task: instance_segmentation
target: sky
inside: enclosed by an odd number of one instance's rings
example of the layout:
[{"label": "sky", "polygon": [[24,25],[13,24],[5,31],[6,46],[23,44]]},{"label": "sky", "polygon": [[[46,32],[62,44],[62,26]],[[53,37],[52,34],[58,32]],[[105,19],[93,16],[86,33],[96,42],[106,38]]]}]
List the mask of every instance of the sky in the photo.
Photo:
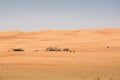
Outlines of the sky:
[{"label": "sky", "polygon": [[49,30],[71,30],[86,29],[113,28],[120,28],[120,0],[0,0],[0,31],[13,30],[26,31],[30,31]]}]

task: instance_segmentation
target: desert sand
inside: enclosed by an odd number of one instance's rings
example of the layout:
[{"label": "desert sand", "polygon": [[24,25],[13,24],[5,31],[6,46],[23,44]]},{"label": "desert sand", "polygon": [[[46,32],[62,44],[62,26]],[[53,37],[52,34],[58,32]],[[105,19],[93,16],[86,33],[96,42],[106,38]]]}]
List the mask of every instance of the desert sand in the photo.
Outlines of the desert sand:
[{"label": "desert sand", "polygon": [[[0,32],[0,80],[120,80],[120,29],[118,28],[108,28],[110,29],[89,30],[90,29],[78,30],[48,30],[33,32],[8,31]],[[47,49],[49,47],[68,48],[75,51],[76,52],[62,51],[46,51],[46,47]],[[15,48],[21,48],[25,51],[13,51],[13,49],[17,49]]]}]

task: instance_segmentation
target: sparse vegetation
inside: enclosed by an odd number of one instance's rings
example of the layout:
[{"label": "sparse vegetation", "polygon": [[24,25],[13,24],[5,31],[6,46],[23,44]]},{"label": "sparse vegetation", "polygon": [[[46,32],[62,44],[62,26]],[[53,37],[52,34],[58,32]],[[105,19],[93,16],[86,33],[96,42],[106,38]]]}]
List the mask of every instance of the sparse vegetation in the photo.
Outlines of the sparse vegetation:
[{"label": "sparse vegetation", "polygon": [[13,49],[11,50],[13,51],[25,51],[21,48],[15,48]]},{"label": "sparse vegetation", "polygon": [[63,49],[56,47],[50,47],[46,48],[46,51],[59,51],[70,52],[70,53],[73,52],[77,52],[75,50],[71,50],[68,48],[63,48]]},{"label": "sparse vegetation", "polygon": [[49,47],[45,49],[47,50],[45,51],[60,51],[62,50],[56,47]]},{"label": "sparse vegetation", "polygon": [[69,51],[69,48],[64,48],[63,51]]}]

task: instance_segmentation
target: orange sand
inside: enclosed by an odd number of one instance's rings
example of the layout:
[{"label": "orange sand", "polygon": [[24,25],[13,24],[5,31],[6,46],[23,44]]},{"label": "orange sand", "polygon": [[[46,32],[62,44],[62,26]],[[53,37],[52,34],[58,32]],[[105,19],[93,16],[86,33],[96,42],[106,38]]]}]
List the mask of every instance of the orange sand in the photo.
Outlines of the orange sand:
[{"label": "orange sand", "polygon": [[[91,30],[69,30],[65,31],[54,30],[50,30],[35,32],[24,32],[12,31],[0,32],[0,79],[3,80],[34,80],[32,79],[39,80],[100,80],[95,78],[98,77],[102,80],[120,80],[120,31],[119,27],[118,29],[110,28],[112,29]],[[60,51],[62,52],[51,52],[45,51],[46,48],[51,46],[51,47],[68,48],[69,48],[76,51],[75,53],[66,52]],[[14,48],[21,48],[25,50],[24,52],[12,52],[14,51],[10,50]],[[36,52],[35,50],[40,50]]]}]

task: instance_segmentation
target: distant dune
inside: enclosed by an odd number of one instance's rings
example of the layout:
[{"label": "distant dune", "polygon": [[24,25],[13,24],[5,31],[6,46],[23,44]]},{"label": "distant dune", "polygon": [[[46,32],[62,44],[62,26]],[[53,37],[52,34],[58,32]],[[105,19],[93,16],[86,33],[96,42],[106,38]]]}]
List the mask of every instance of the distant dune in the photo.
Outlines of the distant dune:
[{"label": "distant dune", "polygon": [[[0,48],[4,49],[2,50],[3,52],[5,48],[6,49],[11,49],[9,48],[17,47],[30,48],[28,47],[40,48],[46,46],[59,46],[64,47],[68,46],[73,48],[77,48],[75,49],[82,47],[82,48],[87,47],[92,48],[90,47],[95,47],[96,49],[100,47],[101,48],[103,48],[107,46],[116,47],[118,48],[120,44],[120,36],[119,38],[120,33],[120,29],[119,28],[115,29],[117,28],[111,28],[109,29],[93,30],[66,30],[68,31],[62,30],[50,30],[35,32],[28,32],[12,31],[0,32],[0,43],[3,45],[0,45]],[[19,43],[19,46],[18,45]]]},{"label": "distant dune", "polygon": [[[33,32],[29,32],[11,31],[0,32],[0,79],[7,80],[34,80],[32,79],[39,80],[120,80],[120,32],[120,28],[108,28],[110,29],[88,30],[85,29],[81,30],[49,30]],[[68,48],[72,51],[45,51],[47,50],[45,49],[51,47],[56,47],[61,49]],[[13,51],[13,49],[17,49],[20,48],[24,50],[25,51]],[[101,78],[99,79],[96,78]]]}]

